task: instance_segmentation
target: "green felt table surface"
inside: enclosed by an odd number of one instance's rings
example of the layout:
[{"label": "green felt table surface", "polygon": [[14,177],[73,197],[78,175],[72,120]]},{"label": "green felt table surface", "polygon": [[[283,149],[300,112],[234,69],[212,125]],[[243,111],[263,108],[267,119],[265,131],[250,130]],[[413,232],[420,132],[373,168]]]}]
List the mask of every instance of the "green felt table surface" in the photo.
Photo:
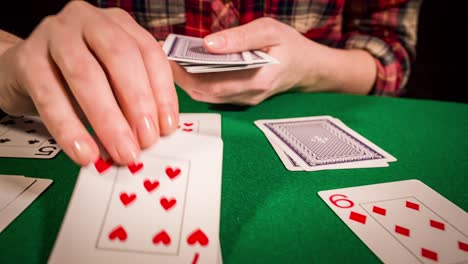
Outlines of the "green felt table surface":
[{"label": "green felt table surface", "polygon": [[[190,113],[222,113],[222,137],[224,144],[220,238],[224,263],[347,263],[351,262],[378,263],[378,259],[317,195],[317,191],[409,179],[419,179],[467,212],[468,204],[468,105],[464,104],[396,98],[334,94],[284,94],[270,99],[255,107],[216,106],[193,101],[183,92],[179,91],[180,111]],[[299,117],[329,115],[339,118],[350,127],[396,157],[398,161],[385,168],[334,170],[314,172],[291,172],[286,170],[263,134],[252,122],[259,119]],[[0,174],[15,174],[54,179],[54,183],[0,234],[0,263],[45,263],[50,254],[66,210],[79,170],[64,154],[60,154],[52,160],[0,158]]]}]

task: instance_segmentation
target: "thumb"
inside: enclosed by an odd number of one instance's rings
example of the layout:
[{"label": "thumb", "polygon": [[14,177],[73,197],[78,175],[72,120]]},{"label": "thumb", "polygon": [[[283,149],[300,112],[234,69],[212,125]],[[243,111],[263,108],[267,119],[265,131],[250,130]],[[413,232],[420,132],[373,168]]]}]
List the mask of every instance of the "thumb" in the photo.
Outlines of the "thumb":
[{"label": "thumb", "polygon": [[206,36],[203,41],[203,45],[206,50],[212,53],[230,53],[261,49],[277,45],[280,41],[281,30],[285,25],[271,18],[260,18],[244,25],[228,29]]}]

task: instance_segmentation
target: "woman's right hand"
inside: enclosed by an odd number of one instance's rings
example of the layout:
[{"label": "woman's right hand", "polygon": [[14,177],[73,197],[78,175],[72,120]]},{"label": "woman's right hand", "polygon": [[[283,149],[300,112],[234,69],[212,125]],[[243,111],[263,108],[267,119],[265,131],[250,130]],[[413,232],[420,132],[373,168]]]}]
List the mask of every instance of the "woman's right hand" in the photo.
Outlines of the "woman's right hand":
[{"label": "woman's right hand", "polygon": [[170,133],[178,126],[178,103],[170,66],[165,55],[160,46],[150,33],[139,26],[129,14],[120,9],[99,9],[83,1],[72,1],[56,15],[45,18],[28,38],[13,45],[0,55],[0,108],[11,115],[24,115],[39,114],[49,131],[69,157],[82,166],[96,161],[99,155],[98,145],[84,126],[89,123],[111,157],[118,164],[128,164],[137,161],[140,150],[150,146],[158,140],[159,136]]}]

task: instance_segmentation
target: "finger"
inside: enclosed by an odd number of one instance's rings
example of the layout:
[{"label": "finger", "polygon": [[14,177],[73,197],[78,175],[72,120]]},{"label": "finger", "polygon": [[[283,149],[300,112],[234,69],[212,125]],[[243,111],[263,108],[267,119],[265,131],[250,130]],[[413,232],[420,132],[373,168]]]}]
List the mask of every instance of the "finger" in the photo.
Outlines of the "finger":
[{"label": "finger", "polygon": [[90,48],[99,60],[105,70],[120,107],[138,139],[140,146],[144,148],[151,146],[159,137],[158,112],[151,87],[141,53],[135,40],[117,24],[113,22],[100,12],[98,12],[87,20],[84,30],[84,37]]},{"label": "finger", "polygon": [[204,38],[203,44],[204,48],[213,53],[231,53],[252,50],[262,49],[277,45],[280,43],[281,37],[281,31],[287,26],[271,18],[260,18],[244,25],[228,29],[209,35]]},{"label": "finger", "polygon": [[229,103],[253,105],[258,104],[261,95],[267,93],[266,88],[268,84],[264,81],[263,74],[260,69],[251,69],[240,71],[228,72],[189,74],[182,67],[175,62],[171,62],[173,73],[177,84],[191,96],[194,100],[217,104],[220,103]]},{"label": "finger", "polygon": [[153,36],[147,31],[138,25],[128,13],[120,9],[109,9],[106,12],[110,19],[117,23],[129,34],[135,39],[143,59],[146,70],[146,74],[149,80],[158,112],[159,125],[161,129],[161,134],[168,134],[177,128],[178,120],[178,101],[173,78],[171,68],[168,62],[167,57]]},{"label": "finger", "polygon": [[50,29],[50,33],[49,50],[52,58],[60,70],[78,104],[85,114],[98,137],[115,162],[122,164],[128,164],[136,161],[140,150],[137,142],[132,131],[115,98],[104,71],[99,63],[90,51],[80,34],[74,34],[81,30],[80,25],[73,24],[65,26],[61,25],[65,22],[60,21]]},{"label": "finger", "polygon": [[[42,29],[47,27],[47,20],[44,24],[39,25],[38,32],[31,34],[29,47],[22,49],[18,59],[19,62],[16,71],[22,73],[19,78],[21,86],[25,87],[29,93],[43,122],[51,134],[67,155],[78,164],[85,165],[95,161],[99,155],[99,151],[97,146],[93,139],[81,122],[73,107],[57,68],[53,63],[48,52]],[[33,48],[35,52],[27,52]]]}]

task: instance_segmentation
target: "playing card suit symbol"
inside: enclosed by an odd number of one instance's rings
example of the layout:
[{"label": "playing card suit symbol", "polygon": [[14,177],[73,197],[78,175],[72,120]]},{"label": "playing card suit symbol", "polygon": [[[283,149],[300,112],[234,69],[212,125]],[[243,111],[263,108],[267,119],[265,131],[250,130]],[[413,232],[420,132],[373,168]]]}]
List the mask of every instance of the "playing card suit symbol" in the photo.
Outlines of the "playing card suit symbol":
[{"label": "playing card suit symbol", "polygon": [[209,241],[208,237],[207,237],[201,229],[198,229],[193,232],[193,233],[189,235],[187,239],[187,243],[190,245],[194,245],[197,243],[198,243],[202,246],[204,246],[208,245]]},{"label": "playing card suit symbol", "polygon": [[183,128],[182,130],[185,132],[191,132],[194,130],[190,128]]},{"label": "playing card suit symbol", "polygon": [[97,171],[101,174],[111,167],[113,162],[109,159],[110,160],[105,160],[100,157],[99,157],[97,161],[95,161],[94,165]]},{"label": "playing card suit symbol", "polygon": [[112,240],[119,239],[121,241],[125,241],[127,238],[127,233],[123,227],[121,226],[119,226],[114,229],[110,234],[109,232],[109,239]]},{"label": "playing card suit symbol", "polygon": [[128,165],[128,168],[132,174],[134,174],[141,170],[143,167],[143,163],[135,163]]},{"label": "playing card suit symbol", "polygon": [[39,140],[35,140],[37,139],[33,140],[29,140],[28,143],[30,144],[34,144],[39,143]]},{"label": "playing card suit symbol", "polygon": [[172,198],[174,199],[168,199],[164,197],[160,199],[160,203],[163,208],[167,211],[173,207],[176,203],[176,199]]},{"label": "playing card suit symbol", "polygon": [[366,218],[368,217],[364,215],[353,211],[351,211],[349,216],[349,220],[350,219],[354,221],[358,222],[362,224],[365,224],[366,222]]},{"label": "playing card suit symbol", "polygon": [[185,123],[182,125],[189,127],[193,125],[192,121],[191,123]]},{"label": "playing card suit symbol", "polygon": [[178,168],[173,169],[172,167],[166,167],[165,174],[166,172],[166,174],[171,180],[178,176],[180,174],[181,170]]},{"label": "playing card suit symbol", "polygon": [[159,185],[160,184],[159,181],[156,180],[152,181],[148,179],[145,179],[144,184],[143,184],[145,189],[149,192],[150,192],[157,188]]},{"label": "playing card suit symbol", "polygon": [[165,245],[169,245],[171,243],[171,239],[169,235],[163,230],[154,236],[152,242],[153,240],[153,244],[156,244],[154,245],[161,243]]},{"label": "playing card suit symbol", "polygon": [[5,143],[11,141],[10,139],[6,138],[2,138],[1,140],[0,138],[0,143]]},{"label": "playing card suit symbol", "polygon": [[133,193],[131,194],[130,195],[124,192],[120,194],[120,199],[124,206],[127,206],[131,203],[137,198],[136,194]]}]

